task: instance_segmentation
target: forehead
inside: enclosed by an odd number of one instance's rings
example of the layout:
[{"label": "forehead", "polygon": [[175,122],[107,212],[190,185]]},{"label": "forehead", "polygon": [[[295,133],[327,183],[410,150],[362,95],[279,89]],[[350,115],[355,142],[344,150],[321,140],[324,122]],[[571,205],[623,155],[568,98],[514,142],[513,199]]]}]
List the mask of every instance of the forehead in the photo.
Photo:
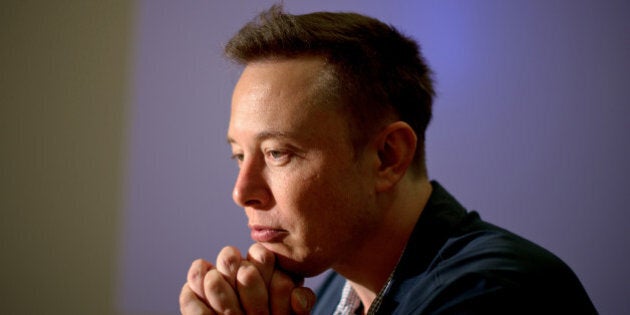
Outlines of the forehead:
[{"label": "forehead", "polygon": [[272,96],[280,100],[287,97],[296,98],[313,103],[315,99],[327,91],[327,87],[332,78],[332,74],[331,67],[327,65],[323,58],[316,57],[299,57],[301,58],[256,61],[248,64],[243,71],[240,78],[235,87],[233,97],[233,103],[245,97],[254,98],[260,98],[268,96],[267,93],[276,93]]},{"label": "forehead", "polygon": [[248,64],[244,70],[234,90],[232,101],[232,109],[228,137],[233,138],[237,132],[298,134],[304,136],[313,136],[324,129],[338,133],[346,133],[343,129],[347,129],[347,123],[337,105],[324,101],[322,94],[326,93],[326,85],[330,78],[331,73],[323,59],[312,57],[303,58],[276,60],[267,60]]}]

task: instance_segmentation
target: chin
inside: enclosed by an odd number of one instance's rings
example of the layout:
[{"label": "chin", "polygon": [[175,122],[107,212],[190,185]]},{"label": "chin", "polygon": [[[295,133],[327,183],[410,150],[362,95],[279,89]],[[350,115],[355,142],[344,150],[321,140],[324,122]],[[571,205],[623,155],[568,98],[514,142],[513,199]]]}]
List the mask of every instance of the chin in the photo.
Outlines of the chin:
[{"label": "chin", "polygon": [[292,276],[298,278],[306,278],[316,276],[328,270],[331,266],[320,259],[308,254],[309,250],[298,250],[303,248],[299,247],[297,248],[284,243],[260,243],[266,248],[271,251],[276,255],[276,263],[280,269]]},{"label": "chin", "polygon": [[311,256],[307,255],[297,255],[296,250],[284,244],[276,243],[261,243],[264,247],[273,252],[276,256],[276,260],[277,264],[281,269],[289,274],[300,278],[313,277],[318,275],[330,268],[330,266]]},{"label": "chin", "polygon": [[301,278],[305,278],[317,276],[325,271],[330,267],[326,266],[318,266],[318,264],[311,262],[307,260],[303,261],[297,261],[289,257],[276,253],[277,263],[282,270],[288,273],[293,276],[296,276]]}]

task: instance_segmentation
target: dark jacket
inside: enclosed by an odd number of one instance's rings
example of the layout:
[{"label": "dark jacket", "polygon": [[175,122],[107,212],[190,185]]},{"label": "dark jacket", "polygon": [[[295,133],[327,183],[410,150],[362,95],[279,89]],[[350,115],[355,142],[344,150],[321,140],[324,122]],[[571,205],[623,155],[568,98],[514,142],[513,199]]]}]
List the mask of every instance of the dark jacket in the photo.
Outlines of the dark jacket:
[{"label": "dark jacket", "polygon": [[[569,267],[553,254],[537,245],[510,232],[481,220],[477,212],[468,212],[443,188],[436,182],[432,182],[433,192],[414,229],[402,256],[390,279],[373,304],[369,314],[598,314],[578,278]],[[340,299],[340,293],[345,281],[339,274],[332,273],[324,282],[317,293],[318,299],[313,314],[332,314]]]}]

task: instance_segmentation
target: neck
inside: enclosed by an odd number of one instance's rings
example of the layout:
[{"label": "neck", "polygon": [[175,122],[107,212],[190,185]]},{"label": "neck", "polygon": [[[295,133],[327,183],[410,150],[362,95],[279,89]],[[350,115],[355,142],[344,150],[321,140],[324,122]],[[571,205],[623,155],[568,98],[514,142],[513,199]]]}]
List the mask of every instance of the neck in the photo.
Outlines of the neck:
[{"label": "neck", "polygon": [[360,298],[366,312],[386,282],[399,260],[416,223],[431,194],[432,188],[428,180],[424,179],[420,180],[404,179],[393,191],[389,192],[385,202],[382,219],[379,223],[379,228],[362,242],[355,252],[353,252],[349,260],[334,267],[337,272],[349,280],[354,290]]}]

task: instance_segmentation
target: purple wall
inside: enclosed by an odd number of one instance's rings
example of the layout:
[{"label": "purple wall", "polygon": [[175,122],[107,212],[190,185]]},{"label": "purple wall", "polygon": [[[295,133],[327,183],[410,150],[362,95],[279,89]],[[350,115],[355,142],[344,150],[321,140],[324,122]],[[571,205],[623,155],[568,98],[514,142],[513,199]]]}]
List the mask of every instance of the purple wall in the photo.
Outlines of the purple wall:
[{"label": "purple wall", "polygon": [[[435,107],[435,118],[428,132],[428,155],[430,176],[439,180],[467,206],[479,210],[483,218],[514,231],[552,250],[574,268],[602,315],[630,313],[629,234],[624,230],[630,217],[624,208],[630,201],[626,179],[629,175],[630,93],[630,1],[442,1],[438,2],[396,1],[338,1],[311,2],[285,1],[289,12],[299,13],[317,10],[351,10],[378,17],[419,40],[425,54],[436,73],[439,95]],[[133,104],[130,121],[124,232],[121,248],[119,306],[123,312],[157,314],[177,312],[177,297],[190,262],[197,257],[212,258],[224,244],[231,244],[245,249],[250,242],[243,212],[232,203],[230,195],[236,169],[225,140],[231,90],[240,69],[221,58],[221,46],[246,20],[275,1],[161,1],[140,1],[137,14]]]}]

